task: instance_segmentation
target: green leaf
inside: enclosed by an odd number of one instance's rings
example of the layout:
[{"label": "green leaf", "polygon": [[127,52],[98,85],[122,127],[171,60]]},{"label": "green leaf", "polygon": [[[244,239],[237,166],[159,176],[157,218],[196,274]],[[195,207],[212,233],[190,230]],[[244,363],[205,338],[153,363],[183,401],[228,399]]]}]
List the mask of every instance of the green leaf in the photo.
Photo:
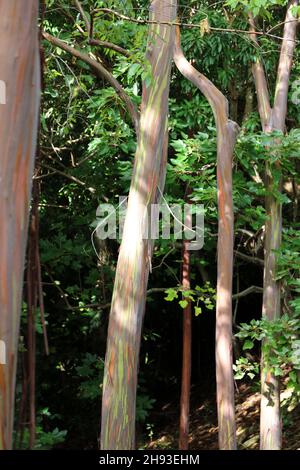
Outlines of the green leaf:
[{"label": "green leaf", "polygon": [[244,350],[249,350],[253,348],[254,344],[251,340],[247,340],[244,342],[243,349]]},{"label": "green leaf", "polygon": [[174,289],[167,289],[166,291],[167,297],[165,297],[165,300],[169,301],[173,301],[174,299],[178,297],[178,294],[176,290]]},{"label": "green leaf", "polygon": [[183,309],[187,307],[188,305],[188,301],[186,300],[181,300],[179,303],[179,304]]}]

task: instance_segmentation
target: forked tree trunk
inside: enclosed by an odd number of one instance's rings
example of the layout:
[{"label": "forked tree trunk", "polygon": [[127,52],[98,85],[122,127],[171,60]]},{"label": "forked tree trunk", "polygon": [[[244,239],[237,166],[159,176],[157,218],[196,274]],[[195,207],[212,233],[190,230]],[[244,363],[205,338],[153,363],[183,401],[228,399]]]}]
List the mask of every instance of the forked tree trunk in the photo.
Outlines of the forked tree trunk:
[{"label": "forked tree trunk", "polygon": [[217,130],[217,169],[218,191],[219,223],[218,246],[218,269],[217,292],[216,323],[216,364],[217,398],[219,433],[219,448],[223,450],[236,450],[236,433],[234,399],[234,389],[232,359],[232,280],[233,258],[233,231],[234,223],[232,193],[232,162],[233,152],[238,132],[238,125],[228,119],[228,102],[222,93],[214,86],[212,82],[196,70],[185,58],[180,45],[180,34],[179,27],[177,27],[176,42],[174,56],[175,63],[181,73],[197,87],[205,96],[211,105],[215,118]]},{"label": "forked tree trunk", "polygon": [[[146,291],[151,260],[152,246],[151,240],[145,238],[152,204],[158,200],[157,187],[164,180],[167,137],[169,84],[174,40],[174,27],[166,24],[150,24],[147,57],[150,64],[152,75],[151,84],[143,86],[143,91],[140,130],[125,222],[117,267],[109,323],[103,389],[101,435],[101,448],[129,450],[135,448],[135,431],[136,397],[138,366],[142,325],[145,307]],[[173,22],[176,18],[177,0],[152,0],[150,8],[150,19],[159,22]]]},{"label": "forked tree trunk", "polygon": [[6,364],[0,364],[0,449],[10,449],[12,445],[13,418],[16,368],[24,263],[27,235],[29,208],[36,142],[40,91],[40,72],[38,30],[37,26],[38,14],[38,0],[0,0],[0,71],[1,89],[5,91],[5,96],[1,96],[0,105],[0,215],[1,219],[0,230],[0,340],[6,343]]},{"label": "forked tree trunk", "polygon": [[[273,110],[271,107],[270,100],[265,72],[261,61],[257,60],[253,67],[253,71],[256,87],[260,117],[263,131],[267,133],[278,130],[284,133],[287,108],[289,82],[295,46],[297,24],[291,10],[299,4],[298,0],[293,0],[289,2],[284,29],[282,46],[280,56]],[[263,304],[262,315],[271,322],[277,319],[281,316],[281,305],[280,282],[276,281],[276,251],[280,249],[282,236],[282,206],[278,198],[274,196],[274,190],[280,192],[282,188],[282,178],[274,177],[274,168],[277,174],[280,170],[280,156],[278,155],[275,163],[266,162],[266,216],[265,239],[265,259]],[[262,352],[261,367],[261,403],[260,426],[260,450],[280,450],[282,443],[282,429],[280,413],[280,381],[272,372],[270,366],[266,362],[264,354]],[[252,40],[257,43],[254,20],[250,16],[250,25],[252,33]],[[262,347],[267,347],[267,338]],[[267,152],[273,152],[269,148]],[[276,147],[276,140],[273,145]]]}]

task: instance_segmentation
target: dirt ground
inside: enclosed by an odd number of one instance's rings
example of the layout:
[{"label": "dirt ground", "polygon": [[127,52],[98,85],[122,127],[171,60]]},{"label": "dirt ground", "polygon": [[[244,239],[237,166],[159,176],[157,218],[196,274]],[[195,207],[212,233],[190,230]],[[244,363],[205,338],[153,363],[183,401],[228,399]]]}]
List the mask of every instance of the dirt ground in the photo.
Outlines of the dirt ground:
[{"label": "dirt ground", "polygon": [[[215,401],[215,395],[208,399],[201,399],[201,391],[192,388],[191,401],[190,426],[190,436],[189,441],[191,450],[218,450],[217,420]],[[254,390],[252,386],[248,384],[240,384],[236,389],[236,410],[237,432],[238,448],[241,450],[257,450],[259,447],[259,416],[260,394]],[[152,418],[154,422],[151,427],[150,438],[144,443],[143,447],[149,449],[178,449],[178,419],[179,413],[178,404],[172,401],[162,405]],[[286,406],[283,409],[282,419],[283,425],[283,450],[300,450],[300,404],[292,410],[288,410]]]}]

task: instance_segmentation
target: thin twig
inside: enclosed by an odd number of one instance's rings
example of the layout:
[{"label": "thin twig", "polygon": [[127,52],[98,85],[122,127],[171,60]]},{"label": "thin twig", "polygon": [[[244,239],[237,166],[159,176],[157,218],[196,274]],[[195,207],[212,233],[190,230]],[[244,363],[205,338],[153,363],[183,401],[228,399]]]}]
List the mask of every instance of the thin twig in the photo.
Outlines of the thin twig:
[{"label": "thin twig", "polygon": [[89,42],[90,45],[92,45],[107,48],[113,50],[118,53],[128,58],[131,57],[131,53],[125,49],[113,43],[107,41],[103,41],[96,39],[90,39]]},{"label": "thin twig", "polygon": [[80,1],[78,0],[74,0],[75,3],[77,8],[78,9],[85,24],[88,35],[90,34],[90,23],[88,18],[82,6]]},{"label": "thin twig", "polygon": [[41,268],[40,258],[39,247],[37,243],[36,248],[36,253],[37,275],[38,291],[39,303],[41,320],[43,333],[44,341],[45,352],[48,357],[49,353],[49,347],[47,331],[46,323],[45,318],[44,299],[43,298],[43,285],[42,281]]},{"label": "thin twig", "polygon": [[261,287],[255,286],[251,286],[243,291],[233,295],[232,298],[234,300],[241,298],[253,293],[258,293],[262,294],[263,292],[263,288]]},{"label": "thin twig", "polygon": [[95,71],[96,75],[102,79],[106,80],[114,89],[120,98],[125,104],[128,111],[130,115],[137,134],[139,134],[139,113],[135,105],[129,96],[121,85],[109,71],[100,63],[95,60],[85,53],[69,45],[65,42],[55,37],[48,33],[43,32],[43,37],[52,44],[69,53],[73,56],[81,60],[86,63]]},{"label": "thin twig", "polygon": [[[97,8],[91,12],[92,17],[96,13],[101,12],[114,15],[126,21],[127,21],[143,25],[150,24],[159,24],[164,25],[177,26],[189,28],[200,28],[200,24],[188,23],[184,23],[176,21],[174,22],[160,22],[152,20],[141,19],[137,19],[130,17],[111,9],[107,8]],[[247,30],[236,29],[230,28],[219,28],[210,26],[208,30],[222,33],[245,34],[247,35],[254,34]],[[256,34],[260,36],[266,36],[275,39],[283,40],[283,37],[271,34],[269,32],[261,31],[256,31]],[[294,40],[290,40],[294,42],[298,42],[300,41]]]},{"label": "thin twig", "polygon": [[[54,172],[82,186],[86,187],[86,183],[73,176],[61,171],[62,170],[57,170],[54,168],[46,164],[42,163],[41,166],[50,170],[53,172]],[[90,187],[85,188],[88,189],[91,193],[95,193],[97,189]]]},{"label": "thin twig", "polygon": [[235,250],[234,252],[236,256],[237,257],[247,262],[248,262],[259,265],[263,267],[264,267],[264,260],[256,257],[247,255],[243,253],[239,252]]}]

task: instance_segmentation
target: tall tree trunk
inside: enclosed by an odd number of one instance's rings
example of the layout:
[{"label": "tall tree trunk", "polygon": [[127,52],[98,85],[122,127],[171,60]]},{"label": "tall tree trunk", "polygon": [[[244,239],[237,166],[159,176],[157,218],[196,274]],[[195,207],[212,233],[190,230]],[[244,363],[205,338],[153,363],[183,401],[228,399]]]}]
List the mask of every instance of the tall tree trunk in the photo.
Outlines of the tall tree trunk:
[{"label": "tall tree trunk", "polygon": [[[278,70],[273,110],[270,104],[270,100],[264,68],[259,60],[253,65],[253,71],[256,87],[260,117],[263,131],[267,133],[278,130],[284,133],[287,108],[289,82],[295,46],[297,22],[292,14],[292,9],[298,5],[298,0],[291,0],[288,5]],[[276,167],[276,173],[280,173],[280,155],[274,163],[266,162],[266,212],[264,285],[262,314],[268,321],[273,321],[279,318],[281,314],[281,305],[280,282],[276,281],[276,251],[280,249],[282,236],[282,206],[278,198],[274,196],[274,191],[282,192],[282,177],[274,177],[274,171]],[[262,351],[261,366],[261,403],[260,426],[260,450],[280,450],[282,443],[282,429],[280,413],[280,381],[273,373]],[[250,16],[250,26],[253,33],[251,39],[257,43],[254,19]],[[264,340],[262,350],[268,346],[268,339]]]},{"label": "tall tree trunk", "polygon": [[40,73],[38,31],[37,25],[38,15],[38,0],[1,0],[0,5],[0,79],[5,88],[6,104],[0,104],[1,111],[0,116],[0,214],[1,218],[0,231],[0,338],[6,345],[6,365],[0,364],[0,449],[10,449],[12,445],[12,435],[16,368],[24,263],[27,235],[30,195],[36,143],[40,92]]},{"label": "tall tree trunk", "polygon": [[233,152],[239,128],[235,122],[228,120],[228,102],[224,95],[214,86],[212,82],[194,68],[185,58],[180,45],[180,31],[178,26],[177,30],[174,58],[176,65],[181,73],[197,87],[205,96],[209,102],[214,113],[217,129],[217,169],[218,191],[219,221],[218,248],[218,270],[217,293],[216,322],[216,364],[217,400],[219,431],[219,448],[223,450],[236,450],[236,436],[232,358],[232,279],[233,257],[233,231],[234,223],[232,193],[232,162]]},{"label": "tall tree trunk", "polygon": [[[135,424],[138,365],[142,325],[145,307],[146,290],[151,261],[152,243],[147,236],[149,216],[152,204],[157,201],[157,185],[163,181],[165,172],[166,137],[168,120],[168,103],[170,76],[174,38],[174,27],[164,24],[150,24],[147,58],[151,67],[152,77],[151,84],[143,86],[143,92],[140,130],[125,222],[116,273],[108,331],[102,403],[101,449],[133,449],[135,445]],[[170,22],[176,19],[177,0],[152,0],[150,7],[150,19],[159,22]]]},{"label": "tall tree trunk", "polygon": [[[179,444],[179,450],[188,450],[189,444],[189,423],[190,401],[191,374],[192,344],[192,308],[191,301],[188,299],[188,304],[183,311],[183,342],[182,365],[181,393],[180,406]],[[191,267],[190,252],[189,247],[190,243],[186,238],[183,242],[182,257],[182,285],[185,290],[190,290],[190,273]],[[192,215],[188,214],[185,219],[184,223],[186,227],[192,228]],[[189,191],[187,187],[187,195]]]}]

